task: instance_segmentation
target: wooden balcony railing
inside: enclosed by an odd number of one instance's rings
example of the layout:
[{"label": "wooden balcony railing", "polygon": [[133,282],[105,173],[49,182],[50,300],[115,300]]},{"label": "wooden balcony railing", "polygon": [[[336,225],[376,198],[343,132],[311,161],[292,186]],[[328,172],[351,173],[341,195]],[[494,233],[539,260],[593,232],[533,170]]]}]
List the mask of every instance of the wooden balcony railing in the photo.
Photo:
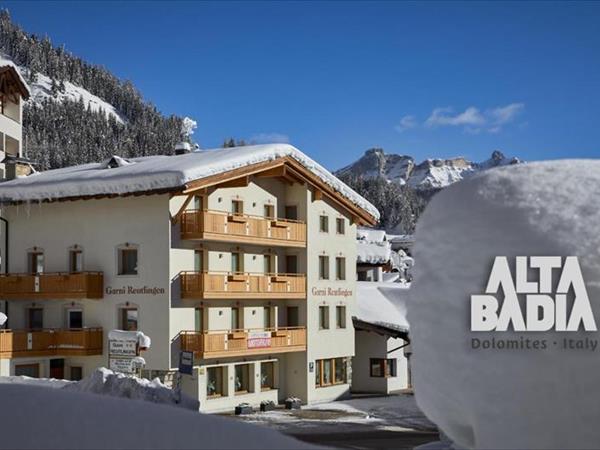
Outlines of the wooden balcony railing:
[{"label": "wooden balcony railing", "polygon": [[210,331],[201,332],[189,331],[184,331],[180,333],[181,350],[194,352],[195,357],[201,359],[246,356],[261,354],[269,354],[302,351],[306,351],[306,327],[285,327],[280,328]]},{"label": "wooden balcony railing", "polygon": [[54,273],[24,274],[6,274],[0,275],[0,298],[9,299],[86,299],[103,299],[103,272],[80,272],[76,273],[58,272]]},{"label": "wooden balcony railing", "polygon": [[188,210],[181,215],[181,239],[198,239],[246,243],[264,245],[276,245],[292,247],[306,247],[306,224],[303,222],[284,219],[278,219],[240,214],[233,214],[225,212],[202,210]]},{"label": "wooden balcony railing", "polygon": [[202,299],[237,298],[241,299],[268,298],[282,299],[287,298],[306,298],[306,278],[304,274],[264,274],[250,273],[216,272],[180,272],[181,298]]},{"label": "wooden balcony railing", "polygon": [[51,356],[78,356],[101,355],[103,346],[103,333],[102,328],[86,328],[82,329],[54,329],[32,330],[0,330],[0,359],[7,358]]}]

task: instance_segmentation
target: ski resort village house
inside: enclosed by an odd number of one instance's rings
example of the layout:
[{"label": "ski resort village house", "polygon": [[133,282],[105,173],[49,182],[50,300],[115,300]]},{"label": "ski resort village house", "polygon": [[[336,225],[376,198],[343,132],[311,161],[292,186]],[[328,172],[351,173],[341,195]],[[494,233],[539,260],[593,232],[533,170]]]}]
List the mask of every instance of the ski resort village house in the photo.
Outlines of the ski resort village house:
[{"label": "ski resort village house", "polygon": [[30,92],[26,83],[15,66],[8,61],[0,59],[0,179],[12,179],[17,176],[28,175],[31,171],[31,164],[23,157],[22,130],[22,103],[29,98]]},{"label": "ski resort village house", "polygon": [[376,223],[379,211],[319,165],[291,145],[274,144],[192,152],[185,148],[174,156],[152,156],[126,160],[115,156],[106,161],[33,174],[0,184],[6,256],[0,278],[0,293],[8,323],[0,333],[0,375],[50,376],[77,379],[109,363],[109,336],[112,330],[140,331],[152,339],[151,347],[143,353],[145,375],[166,377],[177,372],[182,354],[193,355],[192,374],[177,377],[184,392],[199,399],[201,411],[227,411],[241,403],[276,402],[295,396],[307,403],[337,399],[349,393],[352,373],[351,364],[355,346],[353,322],[356,288],[356,226]]}]

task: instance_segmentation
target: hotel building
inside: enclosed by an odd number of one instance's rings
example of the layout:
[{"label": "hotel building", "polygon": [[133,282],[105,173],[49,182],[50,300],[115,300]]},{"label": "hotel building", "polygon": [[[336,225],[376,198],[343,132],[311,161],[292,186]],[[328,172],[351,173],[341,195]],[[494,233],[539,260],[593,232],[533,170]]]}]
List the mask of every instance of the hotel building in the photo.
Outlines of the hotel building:
[{"label": "hotel building", "polygon": [[[79,379],[90,374],[96,367],[109,365],[107,334],[113,329],[141,331],[152,339],[152,346],[142,354],[145,360],[144,376],[176,379],[185,393],[199,399],[202,411],[227,411],[241,403],[280,402],[289,397],[298,397],[305,403],[333,400],[349,394],[355,345],[352,318],[356,300],[356,227],[377,222],[378,210],[327,171],[291,145],[275,144],[193,152],[184,149],[176,155],[126,159],[114,157],[100,163],[48,171],[0,184],[3,222],[3,273],[0,277],[0,308],[9,318],[0,335],[0,374]],[[181,351],[194,352],[193,375],[176,375]]]}]

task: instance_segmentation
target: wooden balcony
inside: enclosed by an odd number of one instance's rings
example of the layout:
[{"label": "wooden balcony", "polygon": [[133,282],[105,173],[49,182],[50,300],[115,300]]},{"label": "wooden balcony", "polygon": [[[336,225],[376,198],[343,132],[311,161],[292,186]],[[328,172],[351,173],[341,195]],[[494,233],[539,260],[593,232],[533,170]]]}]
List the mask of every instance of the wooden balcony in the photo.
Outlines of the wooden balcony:
[{"label": "wooden balcony", "polygon": [[290,298],[299,299],[306,297],[306,278],[304,274],[266,274],[219,272],[181,272],[180,276],[181,290],[181,298],[196,299],[225,299],[229,298],[242,299],[286,299]]},{"label": "wooden balcony", "polygon": [[0,359],[6,359],[24,357],[57,356],[78,356],[101,355],[103,346],[103,333],[102,328],[85,328],[83,329],[54,329],[32,330],[0,330]]},{"label": "wooden balcony", "polygon": [[103,272],[85,272],[71,273],[61,272],[59,273],[21,274],[8,274],[0,275],[0,298],[7,299],[99,299],[103,298]]},{"label": "wooden balcony", "polygon": [[240,214],[232,214],[225,212],[201,210],[188,210],[181,215],[181,239],[211,240],[216,241],[276,246],[299,247],[306,247],[306,226],[304,222],[282,219],[278,219]]},{"label": "wooden balcony", "polygon": [[250,330],[208,331],[204,332],[184,331],[180,333],[181,350],[194,352],[195,357],[201,359],[248,356],[255,355],[306,351],[306,327],[287,327],[285,328],[273,328]]}]

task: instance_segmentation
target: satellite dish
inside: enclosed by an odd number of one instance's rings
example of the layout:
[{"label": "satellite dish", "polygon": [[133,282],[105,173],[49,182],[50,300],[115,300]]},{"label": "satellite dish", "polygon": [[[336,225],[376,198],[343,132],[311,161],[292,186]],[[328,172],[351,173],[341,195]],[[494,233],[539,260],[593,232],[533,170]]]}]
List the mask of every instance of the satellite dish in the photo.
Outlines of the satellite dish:
[{"label": "satellite dish", "polygon": [[3,326],[6,322],[8,318],[5,313],[0,312],[0,326]]}]

